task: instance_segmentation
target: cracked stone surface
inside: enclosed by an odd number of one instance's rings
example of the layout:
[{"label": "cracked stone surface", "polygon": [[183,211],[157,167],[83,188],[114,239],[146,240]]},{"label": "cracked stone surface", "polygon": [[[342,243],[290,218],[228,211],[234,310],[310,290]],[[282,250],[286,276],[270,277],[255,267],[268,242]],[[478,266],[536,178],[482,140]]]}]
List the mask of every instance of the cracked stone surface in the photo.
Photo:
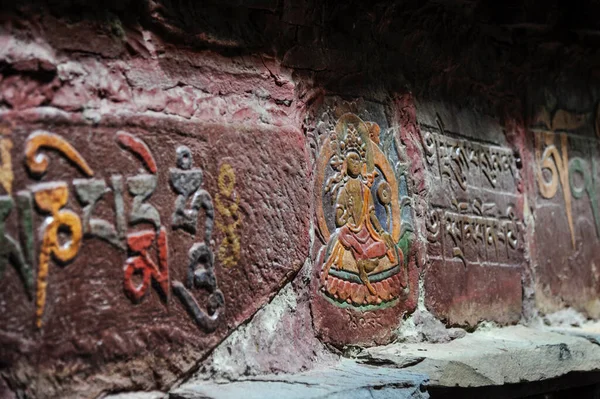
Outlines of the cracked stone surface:
[{"label": "cracked stone surface", "polygon": [[191,381],[170,392],[170,398],[175,399],[209,398],[220,399],[238,398],[242,397],[246,399],[305,398],[350,398],[354,399],[371,398],[403,398],[422,399],[429,398],[426,388],[428,378],[424,375],[400,371],[396,368],[378,367],[360,364],[348,359],[344,359],[334,367],[317,369],[303,373],[291,375],[267,375],[241,379],[237,381],[228,383],[220,383],[212,381]]},{"label": "cracked stone surface", "polygon": [[513,326],[504,328],[479,331],[448,343],[441,344],[423,343],[399,343],[381,347],[366,349],[362,356],[368,363],[396,365],[407,371],[424,374],[430,377],[430,385],[446,387],[478,387],[539,381],[562,376],[571,372],[590,372],[600,370],[600,346],[583,337],[572,333],[559,333],[546,329],[535,329],[522,326]]},{"label": "cracked stone surface", "polygon": [[398,341],[410,343],[420,342],[437,343],[444,343],[455,339],[465,337],[466,331],[460,328],[448,328],[440,321],[434,317],[431,313],[422,310],[418,310],[408,319],[404,321],[398,332]]},{"label": "cracked stone surface", "polygon": [[194,377],[170,392],[170,398],[232,398],[242,395],[249,398],[260,397],[336,397],[344,392],[350,397],[404,397],[428,397],[426,391],[430,388],[482,388],[531,385],[519,392],[543,392],[540,384],[575,373],[587,373],[591,376],[600,371],[600,329],[597,323],[588,323],[582,328],[527,327],[517,326],[500,328],[494,327],[485,327],[449,342],[442,343],[420,342],[406,342],[345,352],[353,358],[344,358],[329,367],[318,367],[314,370],[292,374],[271,374],[238,376],[234,379],[211,380]]},{"label": "cracked stone surface", "polygon": [[600,345],[600,323],[596,322],[588,322],[580,327],[560,327],[550,328],[550,330],[561,334],[570,335],[584,338],[595,344]]},{"label": "cracked stone surface", "polygon": [[318,366],[334,365],[340,358],[327,350],[323,344],[310,334],[305,333],[310,330],[312,322],[306,298],[297,294],[292,285],[288,283],[270,303],[256,313],[250,322],[241,326],[218,346],[191,380],[201,380],[230,381],[254,375],[276,373],[296,373]]}]

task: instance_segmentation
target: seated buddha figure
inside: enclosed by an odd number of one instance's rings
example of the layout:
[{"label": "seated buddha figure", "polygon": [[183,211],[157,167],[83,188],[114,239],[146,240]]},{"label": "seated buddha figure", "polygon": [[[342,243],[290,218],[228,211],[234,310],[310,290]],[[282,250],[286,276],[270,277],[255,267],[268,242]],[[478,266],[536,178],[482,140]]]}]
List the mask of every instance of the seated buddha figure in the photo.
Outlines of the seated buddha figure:
[{"label": "seated buddha figure", "polygon": [[337,189],[331,191],[337,194],[334,205],[335,213],[335,224],[337,228],[336,242],[326,262],[325,268],[327,272],[334,263],[338,269],[344,269],[344,251],[350,251],[354,259],[360,280],[372,295],[377,295],[376,290],[369,280],[368,274],[375,270],[383,258],[387,257],[391,265],[397,264],[397,251],[391,235],[383,229],[376,215],[373,195],[371,189],[378,172],[367,173],[366,162],[367,143],[365,143],[353,125],[349,124],[345,138],[339,145],[340,149],[339,158],[343,163],[340,169],[340,174],[332,180],[337,183]]}]

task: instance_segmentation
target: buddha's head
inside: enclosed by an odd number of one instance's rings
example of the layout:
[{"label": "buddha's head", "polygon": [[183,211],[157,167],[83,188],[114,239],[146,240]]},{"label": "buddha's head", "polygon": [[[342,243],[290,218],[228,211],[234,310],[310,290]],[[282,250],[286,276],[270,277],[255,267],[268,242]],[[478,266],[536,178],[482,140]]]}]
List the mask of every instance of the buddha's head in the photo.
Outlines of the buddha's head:
[{"label": "buddha's head", "polygon": [[361,174],[363,162],[361,156],[357,152],[351,151],[347,153],[346,157],[347,173],[350,177],[355,178]]},{"label": "buddha's head", "polygon": [[365,153],[366,155],[366,143],[364,143],[360,135],[353,124],[349,124],[345,140],[341,143],[341,147],[345,150],[346,172],[350,177],[355,178],[361,174],[363,168]]}]

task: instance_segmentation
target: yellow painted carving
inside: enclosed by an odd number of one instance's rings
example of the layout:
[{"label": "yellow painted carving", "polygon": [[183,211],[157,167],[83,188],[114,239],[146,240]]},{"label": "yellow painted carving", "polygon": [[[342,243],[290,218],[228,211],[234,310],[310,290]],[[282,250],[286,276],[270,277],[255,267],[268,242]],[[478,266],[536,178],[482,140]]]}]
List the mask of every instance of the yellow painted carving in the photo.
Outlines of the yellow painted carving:
[{"label": "yellow painted carving", "polygon": [[232,166],[228,164],[223,164],[220,169],[218,179],[219,192],[216,196],[215,204],[218,211],[224,219],[229,221],[225,223],[218,220],[216,222],[218,228],[224,234],[224,238],[218,251],[218,258],[222,265],[226,267],[233,267],[237,265],[240,257],[240,240],[237,234],[237,229],[240,223],[238,211],[239,207],[239,198],[234,192],[236,176]]},{"label": "yellow painted carving", "polygon": [[0,184],[2,185],[9,195],[12,194],[12,185],[14,178],[12,167],[12,161],[10,152],[13,147],[12,139],[6,138],[0,138],[0,158],[1,162],[0,169]]},{"label": "yellow painted carving", "polygon": [[[566,132],[581,128],[587,123],[590,117],[590,113],[575,113],[561,109],[556,110],[552,115],[545,107],[536,116],[533,121],[534,125],[543,127],[535,131],[536,146],[535,150],[536,158],[536,173],[540,194],[545,198],[550,199],[554,197],[558,191],[559,183],[562,188],[565,205],[565,211],[567,216],[573,249],[576,245],[572,208],[572,198],[569,181],[568,137]],[[560,149],[556,147],[555,140],[557,135],[560,139]],[[550,175],[548,181],[544,175],[544,171],[548,171]]]},{"label": "yellow painted carving", "polygon": [[[317,163],[315,181],[314,199],[316,204],[316,212],[318,227],[325,241],[329,241],[331,233],[328,228],[322,204],[323,198],[322,188],[325,183],[325,171],[335,151],[332,148],[331,137],[324,140],[320,154]],[[400,221],[400,213],[398,193],[398,184],[394,172],[385,155],[376,145],[372,145],[366,155],[366,163],[367,171],[372,172],[375,165],[383,172],[383,177],[390,186],[392,219],[396,221]],[[393,228],[391,234],[393,240],[397,242],[400,238],[401,226],[399,222],[393,224]],[[336,126],[337,133],[339,134],[340,127]]]},{"label": "yellow painted carving", "polygon": [[92,170],[87,163],[75,148],[63,138],[55,134],[44,131],[36,131],[29,136],[27,141],[25,150],[26,164],[30,172],[35,175],[40,176],[44,174],[48,168],[49,162],[48,157],[44,154],[39,153],[40,148],[49,148],[60,152],[68,159],[72,162],[86,175],[90,177],[94,174]]},{"label": "yellow painted carving", "polygon": [[[379,145],[379,128],[374,122],[366,123],[355,114],[344,114],[338,119],[335,128],[321,146],[315,173],[315,212],[320,234],[327,248],[321,261],[321,286],[324,291],[337,300],[357,304],[378,304],[397,296],[399,292],[392,293],[390,282],[402,280],[399,270],[379,281],[371,281],[369,276],[384,273],[391,273],[396,269],[401,270],[404,263],[404,255],[397,245],[401,234],[400,202],[398,196],[398,184],[394,170]],[[387,224],[384,228],[375,212],[376,201],[385,209]],[[357,274],[362,284],[344,278],[343,272]],[[383,195],[373,196],[373,184],[380,186]],[[332,211],[326,217],[325,206],[333,207]],[[333,173],[326,180],[326,173],[333,169]]]},{"label": "yellow painted carving", "polygon": [[[82,233],[82,226],[79,216],[70,210],[60,210],[66,205],[68,198],[68,188],[65,182],[52,182],[38,185],[33,188],[35,201],[39,209],[50,214],[43,226],[43,239],[39,259],[39,268],[37,280],[36,315],[36,326],[41,329],[47,290],[49,266],[52,257],[58,261],[64,263],[71,261],[77,254],[81,245]],[[65,243],[60,243],[58,235],[59,231],[68,230],[71,236],[69,241]]]},{"label": "yellow painted carving", "polygon": [[[541,195],[545,198],[550,199],[554,197],[558,189],[559,182],[562,188],[565,205],[565,209],[570,230],[573,248],[576,248],[574,227],[571,204],[572,199],[569,182],[568,167],[568,138],[565,132],[559,134],[561,146],[559,151],[554,142],[555,134],[552,132],[536,132],[536,158],[538,162],[536,169],[537,180]],[[544,170],[550,171],[550,178],[548,181],[544,176]]]}]

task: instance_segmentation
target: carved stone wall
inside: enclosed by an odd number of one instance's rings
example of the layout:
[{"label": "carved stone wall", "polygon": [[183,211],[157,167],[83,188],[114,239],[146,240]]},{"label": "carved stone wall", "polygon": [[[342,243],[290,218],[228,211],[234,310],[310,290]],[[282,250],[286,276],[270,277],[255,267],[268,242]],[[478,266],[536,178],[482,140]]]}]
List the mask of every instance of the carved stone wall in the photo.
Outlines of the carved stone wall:
[{"label": "carved stone wall", "polygon": [[[487,321],[501,326],[531,322],[544,315],[572,307],[586,317],[600,318],[600,211],[598,203],[600,116],[595,23],[532,1],[514,6],[510,12],[486,2],[358,2],[269,0],[202,2],[134,0],[93,4],[78,0],[4,5],[0,12],[0,397],[79,397],[135,390],[167,390],[193,374],[213,379],[278,372],[301,372],[326,363],[354,347],[381,345],[406,338],[408,327],[422,320],[471,331]],[[581,15],[597,15],[596,5],[586,5]],[[444,330],[443,341],[459,336],[458,330]],[[556,39],[566,32],[583,40]]]}]

